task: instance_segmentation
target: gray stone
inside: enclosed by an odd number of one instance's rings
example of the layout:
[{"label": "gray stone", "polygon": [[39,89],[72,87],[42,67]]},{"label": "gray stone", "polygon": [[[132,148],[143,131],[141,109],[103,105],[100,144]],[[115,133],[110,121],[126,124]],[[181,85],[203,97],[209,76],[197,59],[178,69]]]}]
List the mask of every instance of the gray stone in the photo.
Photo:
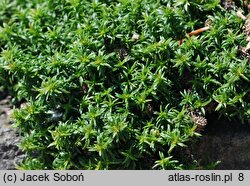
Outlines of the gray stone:
[{"label": "gray stone", "polygon": [[190,149],[190,153],[194,159],[198,160],[201,165],[204,165],[218,161],[220,161],[216,169],[233,169],[231,170],[240,169],[250,169],[250,125],[246,123],[247,124],[242,124],[236,121],[227,121],[226,119],[216,120],[217,119],[210,121],[210,122],[204,132],[202,137],[197,142],[192,145]]},{"label": "gray stone", "polygon": [[12,109],[10,103],[10,97],[6,97],[2,96],[0,92],[0,97],[2,98],[0,101],[0,110],[2,113],[0,119],[0,170],[3,170],[16,169],[16,167],[21,161],[25,156],[22,151],[18,148],[17,144],[20,143],[20,138],[17,134],[14,128],[13,129],[10,123],[10,115],[5,113],[6,111],[10,111]]}]

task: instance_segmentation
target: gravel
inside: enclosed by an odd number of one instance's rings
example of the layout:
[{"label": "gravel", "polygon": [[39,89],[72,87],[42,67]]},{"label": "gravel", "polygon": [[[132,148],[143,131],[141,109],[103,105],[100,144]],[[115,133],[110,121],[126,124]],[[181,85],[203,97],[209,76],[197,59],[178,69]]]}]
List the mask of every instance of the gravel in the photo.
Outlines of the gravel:
[{"label": "gravel", "polygon": [[25,156],[23,152],[19,149],[18,145],[20,142],[20,138],[18,132],[12,127],[12,123],[10,119],[10,115],[12,111],[11,98],[12,97],[8,96],[4,93],[0,93],[0,170],[11,170],[16,169],[16,168],[24,158]]}]

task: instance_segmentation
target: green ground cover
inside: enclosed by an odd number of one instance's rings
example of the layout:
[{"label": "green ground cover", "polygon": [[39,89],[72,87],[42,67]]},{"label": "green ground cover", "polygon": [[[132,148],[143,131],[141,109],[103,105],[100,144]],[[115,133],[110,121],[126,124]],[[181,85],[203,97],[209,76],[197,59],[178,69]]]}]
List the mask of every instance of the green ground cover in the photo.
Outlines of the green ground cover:
[{"label": "green ground cover", "polygon": [[[250,85],[250,66],[247,59],[239,55],[238,48],[247,44],[246,38],[242,33],[243,20],[236,16],[236,10],[225,10],[220,4],[220,0],[123,0],[111,1],[97,0],[93,1],[81,0],[0,0],[0,84],[13,95],[13,103],[23,105],[15,109],[13,116],[15,127],[21,130],[23,137],[21,147],[28,155],[19,168],[24,169],[185,169],[190,167],[193,162],[183,162],[175,157],[175,149],[185,148],[188,141],[198,137],[199,117],[206,124],[206,118],[209,113],[217,113],[231,119],[239,119],[243,122],[250,119]],[[205,26],[205,22],[211,29],[196,36],[188,37],[187,33]],[[180,45],[178,41],[186,37],[185,41]],[[237,6],[242,6],[239,2]]]}]

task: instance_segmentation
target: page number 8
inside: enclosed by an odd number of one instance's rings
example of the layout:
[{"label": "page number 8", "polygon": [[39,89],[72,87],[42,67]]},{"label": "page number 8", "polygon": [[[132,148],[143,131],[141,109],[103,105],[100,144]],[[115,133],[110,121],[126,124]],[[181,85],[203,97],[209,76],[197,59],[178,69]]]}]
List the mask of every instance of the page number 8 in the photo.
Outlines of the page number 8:
[{"label": "page number 8", "polygon": [[244,179],[244,174],[243,173],[239,173],[238,179],[239,181],[243,181]]}]

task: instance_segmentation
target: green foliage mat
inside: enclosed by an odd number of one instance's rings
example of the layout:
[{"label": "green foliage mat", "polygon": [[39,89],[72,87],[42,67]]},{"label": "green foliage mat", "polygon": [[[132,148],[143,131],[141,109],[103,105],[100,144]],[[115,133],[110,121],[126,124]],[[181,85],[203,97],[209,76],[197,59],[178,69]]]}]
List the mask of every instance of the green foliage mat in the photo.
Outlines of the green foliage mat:
[{"label": "green foliage mat", "polygon": [[[237,118],[243,121],[250,120],[250,85],[250,63],[238,54],[238,46],[246,46],[246,39],[242,32],[243,21],[237,17],[234,10],[227,11],[221,7],[219,0],[126,0],[108,1],[96,0],[92,1],[82,0],[0,0],[0,82],[14,97],[14,102],[23,102],[22,106],[15,109],[13,115],[15,126],[20,129],[23,135],[21,146],[28,156],[19,168],[26,169],[185,169],[191,166],[192,162],[183,162],[175,157],[175,150],[186,146],[187,142],[198,136],[197,127],[200,119],[206,124],[206,117],[209,112],[215,112],[230,118]],[[206,22],[210,22],[210,30],[188,38],[186,34],[196,29],[203,27]],[[178,41],[187,38],[180,46]]]}]

